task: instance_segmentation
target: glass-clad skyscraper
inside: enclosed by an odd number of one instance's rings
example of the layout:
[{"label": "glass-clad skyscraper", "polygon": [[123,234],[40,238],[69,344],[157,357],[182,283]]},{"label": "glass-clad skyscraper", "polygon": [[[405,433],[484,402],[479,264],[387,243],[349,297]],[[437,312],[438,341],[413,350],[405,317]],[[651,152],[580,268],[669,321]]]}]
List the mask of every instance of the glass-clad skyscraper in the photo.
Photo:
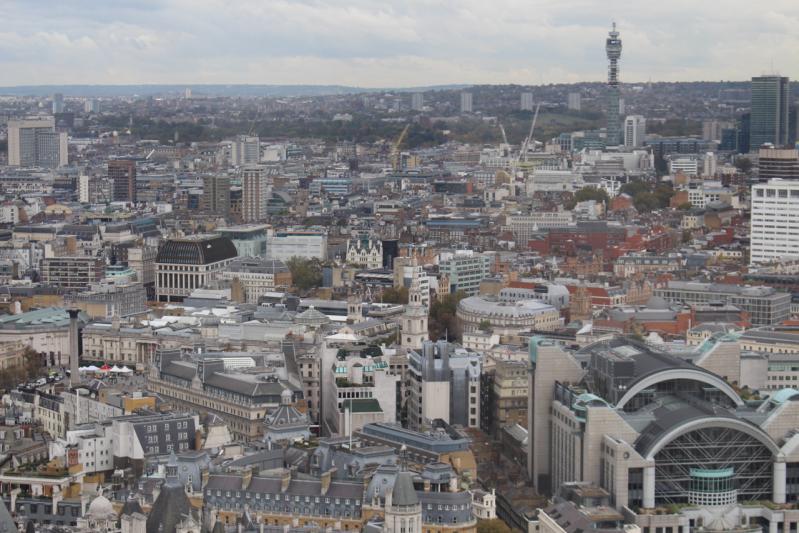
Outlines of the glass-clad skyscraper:
[{"label": "glass-clad skyscraper", "polygon": [[756,150],[765,143],[770,143],[778,147],[785,146],[788,142],[789,104],[790,87],[788,78],[779,76],[761,76],[752,78],[751,85],[751,107],[750,130],[750,150]]}]

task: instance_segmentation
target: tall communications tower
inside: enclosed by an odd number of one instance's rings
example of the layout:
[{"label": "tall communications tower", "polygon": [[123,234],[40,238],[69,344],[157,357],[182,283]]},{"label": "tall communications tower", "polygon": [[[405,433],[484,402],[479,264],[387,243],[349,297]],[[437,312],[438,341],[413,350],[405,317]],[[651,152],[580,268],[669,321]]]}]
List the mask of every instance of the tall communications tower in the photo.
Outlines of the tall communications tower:
[{"label": "tall communications tower", "polygon": [[620,97],[619,70],[618,63],[621,56],[622,46],[622,42],[616,29],[616,23],[614,22],[606,40],[606,53],[609,61],[608,72],[608,103],[607,116],[608,120],[606,146],[617,146],[622,144],[622,136],[620,114]]}]

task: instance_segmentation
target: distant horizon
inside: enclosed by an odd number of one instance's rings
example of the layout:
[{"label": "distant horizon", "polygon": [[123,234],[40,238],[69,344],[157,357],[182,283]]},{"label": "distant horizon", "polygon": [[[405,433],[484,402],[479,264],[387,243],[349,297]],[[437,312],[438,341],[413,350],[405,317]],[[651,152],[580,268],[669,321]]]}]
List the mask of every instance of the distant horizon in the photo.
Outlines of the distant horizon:
[{"label": "distant horizon", "polygon": [[[461,83],[423,86],[396,86],[376,87],[319,83],[315,84],[270,84],[248,83],[159,83],[111,84],[45,84],[0,86],[0,96],[30,97],[48,97],[57,92],[67,93],[66,97],[115,97],[136,95],[138,90],[143,90],[149,95],[165,92],[182,92],[188,89],[200,93],[192,96],[201,96],[205,88],[215,96],[280,97],[300,97],[329,96],[387,91],[406,92],[448,91],[498,87],[516,87],[533,89],[542,87],[588,85],[604,85],[605,81],[577,81],[571,82],[544,84],[518,84],[514,83],[476,84]],[[751,79],[741,80],[658,81],[626,82],[622,86],[637,86],[665,84],[723,84],[738,85],[751,83]],[[249,89],[248,94],[234,92],[237,88]],[[104,88],[115,94],[101,94]],[[265,90],[264,94],[256,94],[257,90]],[[86,95],[78,91],[87,91]]]}]

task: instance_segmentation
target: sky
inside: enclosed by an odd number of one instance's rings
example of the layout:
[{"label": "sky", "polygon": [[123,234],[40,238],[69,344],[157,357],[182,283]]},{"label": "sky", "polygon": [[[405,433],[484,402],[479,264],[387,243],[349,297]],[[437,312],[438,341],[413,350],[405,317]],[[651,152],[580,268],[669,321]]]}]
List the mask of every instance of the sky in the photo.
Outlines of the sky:
[{"label": "sky", "polygon": [[612,22],[616,21],[623,43],[621,78],[622,82],[725,80],[745,80],[754,75],[779,73],[799,79],[799,0],[637,0],[197,0],[0,0],[0,86],[86,84],[333,84],[364,87],[408,87],[445,84],[538,84],[604,80],[607,74],[604,41]]}]

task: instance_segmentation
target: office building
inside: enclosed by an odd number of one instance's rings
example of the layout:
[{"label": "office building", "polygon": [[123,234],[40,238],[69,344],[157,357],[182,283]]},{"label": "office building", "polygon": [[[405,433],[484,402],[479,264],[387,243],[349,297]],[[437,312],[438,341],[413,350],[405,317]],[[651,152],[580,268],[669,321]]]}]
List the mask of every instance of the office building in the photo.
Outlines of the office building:
[{"label": "office building", "polygon": [[55,121],[53,117],[35,117],[8,121],[8,166],[57,168],[68,164],[67,133],[55,131]]},{"label": "office building", "polygon": [[54,93],[52,101],[52,112],[55,116],[55,114],[59,114],[64,112],[64,98],[62,93]]},{"label": "office building", "polygon": [[337,178],[317,178],[312,181],[309,186],[309,192],[313,195],[318,196],[324,193],[330,196],[340,197],[349,195],[352,191],[353,182],[351,178],[343,177]]},{"label": "office building", "polygon": [[708,141],[720,141],[722,138],[722,134],[724,130],[733,128],[734,125],[730,122],[726,121],[722,121],[715,119],[709,119],[702,122],[702,139]]},{"label": "office building", "polygon": [[230,239],[236,248],[239,257],[264,257],[266,253],[267,234],[269,226],[265,225],[251,224],[231,226],[216,229],[214,232]]},{"label": "office building", "polygon": [[267,173],[265,168],[261,167],[248,167],[243,170],[241,179],[242,187],[242,220],[245,222],[258,222],[267,219],[267,203],[270,193],[270,187]]},{"label": "office building", "polygon": [[758,326],[773,325],[778,324],[787,319],[790,314],[791,293],[786,292],[779,292],[773,288],[764,286],[750,287],[728,284],[675,281],[669,281],[665,287],[656,288],[653,294],[669,301],[690,304],[706,304],[711,302],[729,304],[736,306],[749,314],[752,324]]},{"label": "office building", "polygon": [[41,265],[41,274],[43,283],[50,286],[59,287],[68,291],[85,291],[91,284],[99,282],[103,278],[105,271],[105,264],[102,259],[94,257],[54,257],[42,259]]},{"label": "office building", "polygon": [[118,159],[108,161],[108,178],[112,185],[112,197],[113,201],[136,203],[136,164],[134,160]]},{"label": "office building", "polygon": [[707,177],[714,177],[717,172],[717,158],[715,152],[706,152],[703,158],[703,163],[702,176]]},{"label": "office building", "polygon": [[78,201],[81,203],[90,203],[90,191],[91,177],[82,173],[78,178]]},{"label": "office building", "polygon": [[409,394],[407,400],[408,428],[417,431],[432,427],[435,420],[441,420],[448,424],[475,428],[480,426],[480,381],[482,356],[478,353],[472,352],[444,340],[433,342],[425,339],[420,350],[410,350],[407,370],[408,386],[406,390]]},{"label": "office building", "polygon": [[231,299],[243,303],[257,304],[262,296],[272,291],[285,291],[292,286],[292,274],[282,261],[271,260],[260,257],[238,257],[220,274],[220,279],[236,280],[237,285],[231,288]]},{"label": "office building", "polygon": [[267,245],[266,258],[286,262],[295,257],[310,259],[316,258],[323,261],[327,259],[327,237],[324,233],[307,230],[289,230],[275,231],[267,235]]},{"label": "office building", "polygon": [[776,147],[783,147],[788,143],[789,131],[790,86],[788,77],[774,76],[752,77],[751,86],[751,97],[750,136],[749,146],[751,151],[758,149],[764,144],[770,143]]},{"label": "office building", "polygon": [[203,194],[201,202],[201,207],[204,211],[221,216],[229,216],[230,212],[230,180],[229,176],[218,175],[214,176],[203,176]]},{"label": "office building", "polygon": [[799,151],[794,148],[784,148],[760,147],[758,154],[758,176],[761,182],[765,182],[772,179],[799,180]]},{"label": "office building", "polygon": [[644,117],[640,115],[631,115],[626,117],[624,124],[624,144],[625,148],[640,148],[644,143],[646,132],[646,121]]},{"label": "office building", "polygon": [[799,216],[799,181],[773,179],[765,183],[757,184],[752,187],[750,244],[750,264],[786,261],[799,259]]},{"label": "office building", "polygon": [[183,238],[166,240],[160,247],[155,260],[156,278],[156,297],[159,302],[181,302],[196,289],[202,288],[210,281],[218,278],[220,272],[224,271],[237,255],[236,248],[227,237],[208,235],[196,235]]},{"label": "office building", "polygon": [[[268,413],[281,405],[283,391],[291,390],[293,400],[302,399],[302,391],[287,381],[287,375],[284,367],[282,372],[272,364],[267,355],[253,352],[209,352],[195,355],[195,359],[183,360],[180,349],[157,349],[155,356],[155,363],[149,379],[149,390],[174,404],[194,412],[213,413],[226,422],[232,437],[242,439],[259,439],[263,433],[263,420]],[[278,364],[285,367],[285,361],[281,360]],[[199,387],[192,383],[199,382]]]},{"label": "office building", "polygon": [[531,111],[534,109],[533,100],[533,92],[522,92],[520,98],[520,109],[523,111]]},{"label": "office building", "polygon": [[260,161],[260,141],[258,136],[238,135],[231,144],[231,164],[237,167],[251,165],[257,165]]},{"label": "office building", "polygon": [[136,414],[116,417],[110,421],[111,425],[110,431],[113,450],[114,467],[118,469],[130,468],[140,476],[144,470],[146,459],[161,456],[167,456],[197,449],[197,440],[200,426],[198,414],[175,412],[171,413],[160,413]]},{"label": "office building", "polygon": [[480,282],[489,276],[490,272],[490,259],[486,256],[478,254],[474,255],[459,254],[441,263],[440,268],[441,274],[446,276],[450,283],[450,293],[455,293],[462,290],[467,296],[476,295],[479,291]]},{"label": "office building", "polygon": [[577,92],[573,92],[568,94],[567,106],[569,110],[577,111],[581,111],[581,94]]},{"label": "office building", "polygon": [[411,95],[411,109],[415,111],[422,111],[424,107],[424,97],[423,93],[418,92]]},{"label": "office building", "polygon": [[84,101],[84,112],[88,114],[95,113],[100,113],[100,104],[98,100],[94,99],[88,99]]},{"label": "office building", "polygon": [[611,31],[610,31],[606,40],[606,53],[609,63],[608,71],[607,94],[607,117],[606,146],[618,146],[624,141],[623,134],[621,130],[621,122],[619,69],[618,64],[622,50],[622,42],[616,29],[616,24],[614,23]]},{"label": "office building", "polygon": [[[572,352],[550,340],[536,337],[531,339],[529,356],[531,360],[529,458],[533,482],[540,493],[553,494],[579,481],[605,489],[616,511],[623,511],[628,522],[644,531],[680,531],[723,522],[740,532],[779,531],[799,519],[799,513],[783,505],[796,500],[799,490],[795,482],[794,419],[799,412],[799,391],[784,389],[754,403],[744,401],[726,378],[705,366],[709,364],[738,368],[740,356],[730,338],[712,338],[689,355],[695,363],[667,351],[618,336]],[[786,509],[780,513],[770,511],[775,508]]]},{"label": "office building", "polygon": [[528,378],[530,370],[529,363],[524,360],[506,360],[498,358],[494,359],[489,356],[491,369],[484,369],[481,386],[482,398],[481,405],[482,429],[498,439],[501,429],[513,424],[517,424],[522,427],[527,427],[527,416],[529,388]]},{"label": "office building", "polygon": [[681,157],[669,157],[668,159],[669,173],[673,175],[678,173],[682,173],[688,176],[693,177],[698,177],[700,165],[698,156],[683,156]]},{"label": "office building", "polygon": [[473,113],[473,97],[472,93],[468,92],[462,92],[460,95],[460,109],[461,113]]},{"label": "office building", "polygon": [[[401,378],[383,357],[369,357],[362,354],[348,354],[344,345],[335,345],[328,341],[322,357],[322,429],[324,434],[336,434],[349,437],[354,431],[360,431],[365,425],[379,422],[396,423],[398,419],[401,384]],[[319,315],[319,311],[314,309],[303,312],[302,315]]]},{"label": "office building", "polygon": [[128,248],[128,258],[127,263],[129,268],[136,272],[136,279],[147,287],[153,287],[155,280],[155,261],[157,254],[157,247],[143,245],[134,247]]},{"label": "office building", "polygon": [[125,318],[131,316],[142,315],[148,312],[146,291],[142,283],[134,282],[120,282],[116,283],[106,283],[92,284],[88,289],[65,297],[65,303],[68,307],[80,309],[93,319],[105,320],[116,317]]}]

